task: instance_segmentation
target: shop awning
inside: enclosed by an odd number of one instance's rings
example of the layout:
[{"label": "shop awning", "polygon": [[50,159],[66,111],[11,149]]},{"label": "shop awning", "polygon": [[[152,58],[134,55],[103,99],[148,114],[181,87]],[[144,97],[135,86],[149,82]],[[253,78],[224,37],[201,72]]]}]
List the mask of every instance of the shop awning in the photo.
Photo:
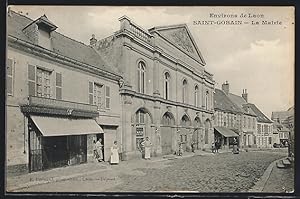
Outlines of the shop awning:
[{"label": "shop awning", "polygon": [[216,131],[217,131],[222,135],[225,137],[237,137],[240,136],[233,131],[225,127],[214,127]]},{"label": "shop awning", "polygon": [[44,136],[61,136],[74,135],[95,134],[100,133],[104,133],[103,129],[97,124],[95,120],[91,119],[73,119],[63,118],[51,117],[35,116],[31,116],[31,118],[35,124],[42,134]]}]

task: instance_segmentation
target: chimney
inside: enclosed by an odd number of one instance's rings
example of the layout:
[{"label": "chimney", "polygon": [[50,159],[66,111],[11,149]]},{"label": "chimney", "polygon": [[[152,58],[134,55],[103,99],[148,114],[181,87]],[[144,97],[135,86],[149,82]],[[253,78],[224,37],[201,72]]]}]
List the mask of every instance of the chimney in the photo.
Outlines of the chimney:
[{"label": "chimney", "polygon": [[222,89],[225,93],[227,96],[229,93],[229,84],[227,80],[226,81],[226,82],[222,84]]},{"label": "chimney", "polygon": [[92,34],[92,38],[90,40],[90,46],[95,47],[96,43],[97,43],[97,39],[96,39],[94,34]]},{"label": "chimney", "polygon": [[244,98],[247,103],[248,101],[248,96],[247,89],[243,89],[242,97]]}]

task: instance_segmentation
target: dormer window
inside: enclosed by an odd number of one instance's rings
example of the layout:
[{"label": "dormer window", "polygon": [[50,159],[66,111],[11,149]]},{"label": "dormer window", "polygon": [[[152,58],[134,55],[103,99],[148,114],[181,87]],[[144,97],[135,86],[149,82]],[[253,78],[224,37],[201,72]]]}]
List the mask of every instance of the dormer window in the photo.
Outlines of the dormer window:
[{"label": "dormer window", "polygon": [[44,15],[39,18],[26,26],[23,30],[23,31],[31,41],[35,44],[47,49],[52,50],[51,45],[51,38],[50,40],[51,32],[53,31],[58,27],[51,22],[50,22],[46,16],[47,15]]}]

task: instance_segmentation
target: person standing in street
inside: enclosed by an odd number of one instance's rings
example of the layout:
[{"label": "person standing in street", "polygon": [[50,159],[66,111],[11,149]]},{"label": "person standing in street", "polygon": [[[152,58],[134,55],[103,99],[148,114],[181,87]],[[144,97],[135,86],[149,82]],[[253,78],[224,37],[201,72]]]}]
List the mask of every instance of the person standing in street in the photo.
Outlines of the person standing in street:
[{"label": "person standing in street", "polygon": [[215,153],[215,141],[212,141],[211,145],[212,153]]},{"label": "person standing in street", "polygon": [[146,137],[146,141],[145,139],[143,146],[144,144],[145,152],[145,160],[150,160],[151,154],[151,148],[152,144],[149,138],[150,137]]},{"label": "person standing in street", "polygon": [[234,138],[233,143],[233,152],[232,150],[233,154],[239,154],[238,144],[236,138]]},{"label": "person standing in street", "polygon": [[97,154],[98,158],[97,156],[98,162],[102,162],[103,160],[103,149],[102,140],[103,139],[99,138],[95,145],[96,147]]},{"label": "person standing in street", "polygon": [[216,152],[219,153],[219,151],[218,151],[220,148],[220,142],[217,138],[215,142]]},{"label": "person standing in street", "polygon": [[191,144],[192,153],[195,153],[195,141],[193,140],[192,139]]},{"label": "person standing in street", "polygon": [[114,143],[112,147],[111,148],[111,152],[110,161],[111,165],[118,164],[119,164],[119,149],[117,141],[114,141]]},{"label": "person standing in street", "polygon": [[178,146],[179,146],[178,155],[181,156],[183,155],[183,147],[181,141]]}]

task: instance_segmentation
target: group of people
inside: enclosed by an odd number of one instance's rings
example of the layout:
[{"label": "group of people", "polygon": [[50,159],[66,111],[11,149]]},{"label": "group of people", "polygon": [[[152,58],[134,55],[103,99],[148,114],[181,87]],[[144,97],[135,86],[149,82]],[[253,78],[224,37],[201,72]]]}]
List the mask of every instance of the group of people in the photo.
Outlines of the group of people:
[{"label": "group of people", "polygon": [[[102,162],[104,161],[103,150],[104,145],[102,144],[102,140],[100,137],[96,142],[94,139],[94,157],[98,162]],[[112,147],[110,149],[111,154],[110,155],[110,164],[114,165],[119,163],[119,149],[117,141],[114,141],[114,143]]]},{"label": "group of people", "polygon": [[[218,153],[220,148],[221,148],[221,142],[217,139],[213,141],[211,146],[212,152],[213,153]],[[239,152],[238,143],[235,137],[233,140],[232,146],[233,145],[232,153],[234,154],[238,154]]]},{"label": "group of people", "polygon": [[219,149],[221,148],[221,142],[217,139],[213,141],[212,142],[212,146],[211,144],[212,152],[213,153],[219,153]]}]

